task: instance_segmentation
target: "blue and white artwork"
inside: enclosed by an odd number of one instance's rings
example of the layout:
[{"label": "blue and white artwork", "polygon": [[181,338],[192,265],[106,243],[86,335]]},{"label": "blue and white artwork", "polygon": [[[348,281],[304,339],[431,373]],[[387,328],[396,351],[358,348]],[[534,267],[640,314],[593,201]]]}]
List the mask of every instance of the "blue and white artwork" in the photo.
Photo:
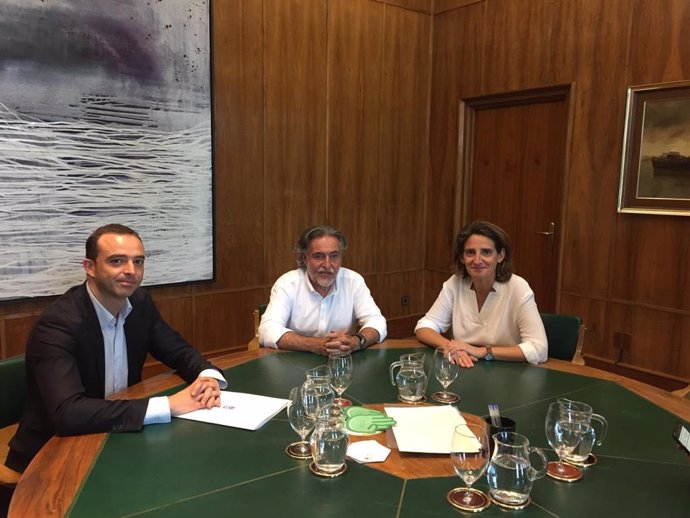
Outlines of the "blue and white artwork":
[{"label": "blue and white artwork", "polygon": [[0,0],[0,300],[54,295],[83,280],[84,243],[89,234],[100,225],[118,222],[132,227],[141,235],[148,255],[144,284],[154,285],[213,279],[212,135],[211,118],[209,0]]}]

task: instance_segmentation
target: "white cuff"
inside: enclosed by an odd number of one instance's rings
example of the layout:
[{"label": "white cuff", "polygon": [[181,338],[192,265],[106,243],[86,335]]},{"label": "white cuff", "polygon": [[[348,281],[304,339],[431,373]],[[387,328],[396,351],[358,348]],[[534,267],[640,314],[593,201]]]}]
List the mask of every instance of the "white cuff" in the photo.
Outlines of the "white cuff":
[{"label": "white cuff", "polygon": [[168,423],[171,422],[171,416],[168,398],[163,396],[164,397],[154,397],[149,399],[143,425]]},{"label": "white cuff", "polygon": [[224,377],[218,370],[214,369],[204,369],[197,377],[210,377],[218,380],[220,389],[223,390],[227,388],[228,384]]}]

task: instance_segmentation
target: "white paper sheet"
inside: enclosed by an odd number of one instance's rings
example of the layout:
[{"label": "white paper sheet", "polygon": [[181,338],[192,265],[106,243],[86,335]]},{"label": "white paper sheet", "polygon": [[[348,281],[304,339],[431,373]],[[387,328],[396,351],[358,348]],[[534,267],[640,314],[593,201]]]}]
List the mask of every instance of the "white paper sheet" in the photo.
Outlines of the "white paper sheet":
[{"label": "white paper sheet", "polygon": [[244,393],[225,391],[221,391],[221,406],[210,409],[204,409],[193,411],[177,417],[192,420],[251,430],[257,430],[288,405],[288,400]]},{"label": "white paper sheet", "polygon": [[386,414],[396,420],[396,425],[392,428],[399,451],[404,452],[450,454],[453,434],[455,427],[467,423],[461,415],[455,408],[449,405],[443,406],[395,407],[384,407]]}]

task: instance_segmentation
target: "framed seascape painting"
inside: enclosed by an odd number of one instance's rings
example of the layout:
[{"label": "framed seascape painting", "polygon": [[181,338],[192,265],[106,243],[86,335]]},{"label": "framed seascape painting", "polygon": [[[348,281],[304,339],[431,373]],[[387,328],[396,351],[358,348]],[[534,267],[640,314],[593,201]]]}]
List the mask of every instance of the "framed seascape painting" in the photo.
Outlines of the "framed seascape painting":
[{"label": "framed seascape painting", "polygon": [[147,286],[214,279],[210,0],[0,0],[0,255],[0,301],[59,294],[83,280],[84,241],[92,231],[105,223],[122,223],[138,231],[144,243],[148,259],[144,281]]},{"label": "framed seascape painting", "polygon": [[618,212],[690,216],[690,82],[671,83],[630,87],[628,91],[619,192]]}]

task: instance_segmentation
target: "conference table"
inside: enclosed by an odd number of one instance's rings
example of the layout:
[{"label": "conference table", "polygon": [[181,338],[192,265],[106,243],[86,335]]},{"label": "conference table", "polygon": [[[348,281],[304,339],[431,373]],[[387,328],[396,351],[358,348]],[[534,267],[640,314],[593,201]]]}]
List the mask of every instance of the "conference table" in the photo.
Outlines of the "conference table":
[{"label": "conference table", "polygon": [[[210,516],[265,517],[450,517],[466,514],[453,508],[445,498],[449,490],[465,485],[453,472],[448,456],[393,453],[383,464],[360,464],[348,459],[348,470],[338,478],[320,478],[309,471],[309,462],[292,459],[284,453],[286,445],[298,439],[283,410],[256,432],[175,418],[170,424],[145,426],[141,433],[99,434],[51,439],[24,473],[10,505],[9,517],[164,517]],[[473,369],[463,369],[450,388],[463,398],[455,405],[464,415],[485,416],[488,403],[497,403],[504,415],[516,420],[517,429],[552,460],[556,459],[545,438],[544,419],[549,403],[562,396],[587,403],[609,420],[609,431],[603,445],[594,448],[598,463],[585,469],[583,479],[570,484],[545,477],[535,481],[529,506],[519,511],[507,511],[494,504],[478,515],[488,517],[513,515],[554,517],[585,516],[688,516],[690,512],[690,459],[675,446],[671,434],[676,421],[690,422],[690,402],[656,388],[605,372],[555,359],[538,366],[502,361],[478,362]],[[260,349],[214,358],[213,363],[224,370],[231,391],[286,398],[291,387],[303,383],[306,369],[325,363],[325,358],[313,354]],[[389,340],[354,355],[354,380],[344,395],[356,404],[397,404],[397,390],[389,381],[388,366],[405,352],[432,351],[413,340]],[[173,392],[183,382],[171,373],[156,376],[124,391],[122,398]],[[489,492],[485,476],[473,487]],[[432,376],[427,395],[441,387]],[[404,464],[402,471],[387,469],[397,462]]]}]

